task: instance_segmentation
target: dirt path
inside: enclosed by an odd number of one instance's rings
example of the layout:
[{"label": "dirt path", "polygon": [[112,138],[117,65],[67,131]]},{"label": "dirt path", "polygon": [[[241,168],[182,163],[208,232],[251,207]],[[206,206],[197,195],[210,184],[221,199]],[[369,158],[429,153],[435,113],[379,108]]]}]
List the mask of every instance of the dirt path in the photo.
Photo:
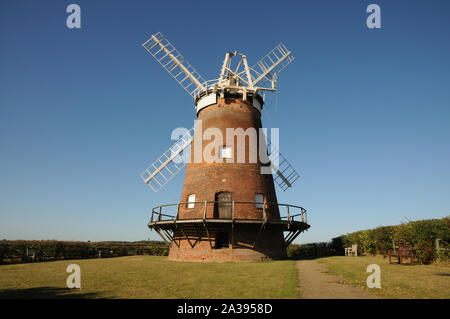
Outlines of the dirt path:
[{"label": "dirt path", "polygon": [[354,286],[344,283],[343,278],[330,273],[325,264],[312,260],[302,260],[297,262],[297,266],[299,273],[299,278],[301,293],[301,298],[310,299],[370,299],[375,298],[362,288]]}]

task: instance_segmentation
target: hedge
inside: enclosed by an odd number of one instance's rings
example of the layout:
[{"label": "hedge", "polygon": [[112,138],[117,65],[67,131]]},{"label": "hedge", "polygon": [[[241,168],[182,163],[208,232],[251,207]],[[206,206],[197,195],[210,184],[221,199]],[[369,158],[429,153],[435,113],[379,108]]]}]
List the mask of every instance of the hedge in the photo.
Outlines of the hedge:
[{"label": "hedge", "polygon": [[[450,237],[450,217],[446,217],[441,219],[434,219],[414,221],[393,226],[381,226],[374,229],[364,230],[351,233],[334,238],[329,242],[324,242],[304,244],[300,245],[292,244],[287,248],[288,257],[292,259],[306,259],[338,255],[344,255],[344,248],[357,244],[359,254],[370,254],[374,255],[379,254],[386,255],[388,250],[403,243],[413,245],[413,250],[414,256],[419,263],[429,263],[438,259],[442,261],[449,260],[448,256]],[[440,251],[435,251],[435,240],[440,238]]]},{"label": "hedge", "polygon": [[165,243],[157,241],[123,242],[75,242],[50,240],[40,241],[32,241],[18,240],[12,241],[4,240],[0,242],[0,263],[18,263],[36,261],[45,261],[75,259],[102,258],[135,255],[155,255],[164,256],[168,255],[169,249]]},{"label": "hedge", "polygon": [[[388,250],[403,243],[412,245],[414,256],[419,263],[430,263],[438,258],[442,260],[448,260],[448,244],[450,241],[450,216],[440,219],[433,219],[413,221],[393,226],[383,226],[372,229],[359,231],[340,236],[340,240],[343,244],[338,251],[339,256],[344,254],[344,247],[349,247],[353,244],[358,244],[358,250],[363,254],[381,254],[386,255]],[[440,247],[443,249],[439,252],[435,250],[435,240],[440,238]]]}]

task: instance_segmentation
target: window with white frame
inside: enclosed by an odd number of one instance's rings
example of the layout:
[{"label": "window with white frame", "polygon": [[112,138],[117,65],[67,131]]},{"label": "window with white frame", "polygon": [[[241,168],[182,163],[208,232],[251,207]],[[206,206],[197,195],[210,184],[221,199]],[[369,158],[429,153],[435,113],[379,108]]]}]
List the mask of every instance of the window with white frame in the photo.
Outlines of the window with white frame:
[{"label": "window with white frame", "polygon": [[255,194],[255,204],[256,208],[258,208],[262,209],[264,206],[264,195],[262,194]]},{"label": "window with white frame", "polygon": [[188,208],[194,208],[195,202],[195,194],[192,194],[188,196]]},{"label": "window with white frame", "polygon": [[219,158],[230,158],[232,157],[231,152],[231,147],[229,146],[219,146]]}]

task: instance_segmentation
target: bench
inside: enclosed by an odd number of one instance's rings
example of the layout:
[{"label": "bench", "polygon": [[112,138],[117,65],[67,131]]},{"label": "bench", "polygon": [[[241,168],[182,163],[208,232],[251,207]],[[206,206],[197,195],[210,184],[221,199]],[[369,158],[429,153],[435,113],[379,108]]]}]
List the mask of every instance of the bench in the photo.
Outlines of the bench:
[{"label": "bench", "polygon": [[357,244],[353,244],[355,245],[352,245],[352,247],[349,247],[345,248],[345,256],[357,256]]},{"label": "bench", "polygon": [[392,257],[396,257],[397,259],[397,263],[400,264],[404,264],[403,261],[404,260],[409,258],[409,263],[407,264],[412,264],[413,262],[413,249],[412,245],[401,245],[396,249],[389,249],[388,252],[389,263],[391,264],[393,263],[391,259]]}]

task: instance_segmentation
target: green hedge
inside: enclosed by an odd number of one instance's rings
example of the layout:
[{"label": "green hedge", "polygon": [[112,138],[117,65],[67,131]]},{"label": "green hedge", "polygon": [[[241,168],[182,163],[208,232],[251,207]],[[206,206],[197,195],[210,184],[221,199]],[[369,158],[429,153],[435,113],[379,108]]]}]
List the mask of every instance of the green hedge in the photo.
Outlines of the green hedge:
[{"label": "green hedge", "polygon": [[[46,261],[72,259],[102,258],[132,255],[158,255],[163,256],[168,255],[169,249],[165,243],[157,241],[123,242],[79,242],[57,241],[47,240],[49,241],[30,241],[20,240],[12,241],[4,240],[0,242],[0,263],[16,263],[36,261]],[[34,260],[32,256],[34,253]]]},{"label": "green hedge", "polygon": [[[450,217],[439,219],[421,220],[393,226],[383,226],[373,229],[358,231],[334,238],[329,242],[324,242],[304,244],[300,245],[292,244],[287,248],[288,257],[292,259],[306,259],[336,255],[344,255],[344,247],[350,247],[354,244],[358,244],[359,253],[366,254],[381,254],[386,255],[388,250],[401,243],[405,243],[413,245],[414,256],[419,263],[429,263],[437,259],[444,260],[449,260],[448,256],[450,237]],[[441,251],[435,251],[435,241],[438,237],[440,240]]]},{"label": "green hedge", "polygon": [[336,255],[336,252],[331,243],[323,242],[313,243],[299,245],[297,244],[292,244],[287,247],[287,252],[288,258],[293,259],[310,259],[320,257],[325,257],[329,256]]},{"label": "green hedge", "polygon": [[[448,244],[450,241],[450,217],[446,217],[441,219],[434,219],[414,221],[394,226],[383,226],[372,229],[359,231],[347,234],[339,237],[342,244],[338,251],[339,256],[344,254],[344,247],[349,247],[353,244],[358,244],[359,251],[363,254],[387,254],[387,250],[400,243],[405,243],[413,245],[413,249],[414,255],[420,263],[429,263],[435,260],[439,257],[442,260],[448,260]],[[440,246],[444,249],[439,252],[435,250],[435,239],[440,238]]]}]

